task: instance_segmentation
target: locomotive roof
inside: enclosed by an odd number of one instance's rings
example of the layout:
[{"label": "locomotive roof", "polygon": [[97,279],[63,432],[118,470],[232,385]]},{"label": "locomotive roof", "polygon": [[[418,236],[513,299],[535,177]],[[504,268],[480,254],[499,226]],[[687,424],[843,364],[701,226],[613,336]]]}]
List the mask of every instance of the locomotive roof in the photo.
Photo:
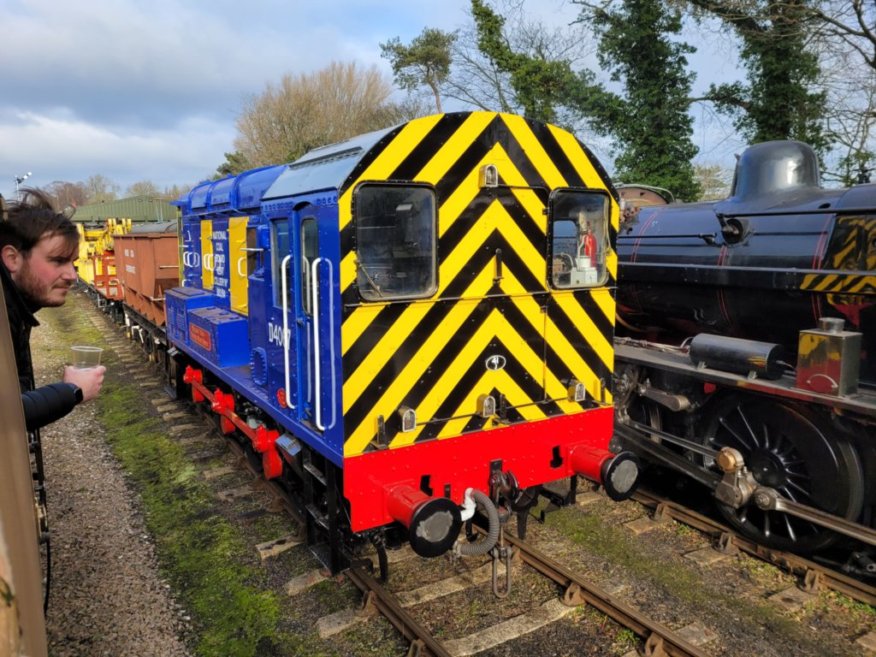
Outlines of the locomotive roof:
[{"label": "locomotive roof", "polygon": [[263,196],[264,200],[293,196],[312,191],[340,188],[363,157],[385,137],[398,128],[397,126],[368,133],[334,144],[317,148],[309,152],[288,166]]},{"label": "locomotive roof", "polygon": [[205,181],[197,185],[186,195],[173,203],[180,206],[184,215],[195,214],[226,213],[230,211],[245,211],[257,209],[263,194],[280,174],[286,165],[273,165],[250,170],[234,176],[230,176],[214,181]]}]

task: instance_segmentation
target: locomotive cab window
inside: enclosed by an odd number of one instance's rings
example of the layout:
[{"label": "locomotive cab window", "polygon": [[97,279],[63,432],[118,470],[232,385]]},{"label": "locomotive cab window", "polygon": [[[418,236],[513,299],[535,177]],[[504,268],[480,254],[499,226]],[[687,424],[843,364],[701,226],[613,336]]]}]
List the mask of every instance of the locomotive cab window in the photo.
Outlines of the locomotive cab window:
[{"label": "locomotive cab window", "polygon": [[312,279],[312,263],[318,256],[318,236],[316,220],[308,217],[301,222],[300,236],[301,258],[301,293],[303,310],[307,315],[311,315],[312,297],[312,287],[314,283]]},{"label": "locomotive cab window", "polygon": [[272,286],[274,291],[274,303],[279,307],[283,306],[282,287],[282,277],[284,268],[287,282],[287,296],[286,301],[287,307],[292,307],[293,299],[292,287],[294,278],[290,260],[283,261],[290,253],[289,224],[288,219],[285,218],[271,221]]},{"label": "locomotive cab window", "polygon": [[601,192],[564,190],[556,193],[551,200],[549,274],[552,285],[557,288],[573,288],[594,286],[604,283],[606,276],[606,261],[608,226],[610,211],[610,202],[608,196]]},{"label": "locomotive cab window", "polygon": [[354,216],[356,228],[356,264],[358,289],[363,299],[370,301],[381,301],[399,298],[413,298],[431,296],[436,290],[436,216],[434,191],[429,187],[408,185],[363,185],[356,193]]}]

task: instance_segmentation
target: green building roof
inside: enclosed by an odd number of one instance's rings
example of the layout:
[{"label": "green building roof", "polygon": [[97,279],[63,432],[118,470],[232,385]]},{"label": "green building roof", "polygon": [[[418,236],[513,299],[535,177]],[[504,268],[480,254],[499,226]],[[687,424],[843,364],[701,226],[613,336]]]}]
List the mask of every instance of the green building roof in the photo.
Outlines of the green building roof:
[{"label": "green building roof", "polygon": [[145,196],[136,196],[130,198],[84,205],[77,208],[72,220],[80,223],[101,222],[109,218],[130,218],[133,223],[158,222],[163,222],[175,220],[178,212],[177,208],[166,200]]}]

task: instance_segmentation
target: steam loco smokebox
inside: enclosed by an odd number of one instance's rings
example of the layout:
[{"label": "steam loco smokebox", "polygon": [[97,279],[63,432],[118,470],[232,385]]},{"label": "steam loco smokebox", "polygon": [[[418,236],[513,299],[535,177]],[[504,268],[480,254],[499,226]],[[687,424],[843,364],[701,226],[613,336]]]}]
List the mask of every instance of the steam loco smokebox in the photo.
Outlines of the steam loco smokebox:
[{"label": "steam loco smokebox", "polygon": [[817,329],[800,331],[796,383],[798,388],[826,394],[841,396],[857,393],[858,387],[862,333],[844,331],[844,320],[840,318],[821,318]]},{"label": "steam loco smokebox", "polygon": [[709,334],[697,334],[690,343],[689,354],[691,361],[699,367],[703,367],[770,379],[779,379],[783,374],[787,360],[787,352],[781,345],[770,343]]}]

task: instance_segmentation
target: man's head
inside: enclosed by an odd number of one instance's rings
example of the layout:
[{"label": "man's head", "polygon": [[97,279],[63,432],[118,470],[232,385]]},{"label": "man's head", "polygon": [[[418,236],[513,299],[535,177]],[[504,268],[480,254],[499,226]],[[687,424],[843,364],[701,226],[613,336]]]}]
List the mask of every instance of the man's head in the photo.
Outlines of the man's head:
[{"label": "man's head", "polygon": [[78,254],[79,236],[76,227],[67,216],[56,211],[46,195],[36,190],[24,189],[20,201],[9,202],[5,219],[0,222],[0,259],[8,271],[12,280],[33,311],[42,307],[63,305],[68,291],[77,278],[73,262]]}]

